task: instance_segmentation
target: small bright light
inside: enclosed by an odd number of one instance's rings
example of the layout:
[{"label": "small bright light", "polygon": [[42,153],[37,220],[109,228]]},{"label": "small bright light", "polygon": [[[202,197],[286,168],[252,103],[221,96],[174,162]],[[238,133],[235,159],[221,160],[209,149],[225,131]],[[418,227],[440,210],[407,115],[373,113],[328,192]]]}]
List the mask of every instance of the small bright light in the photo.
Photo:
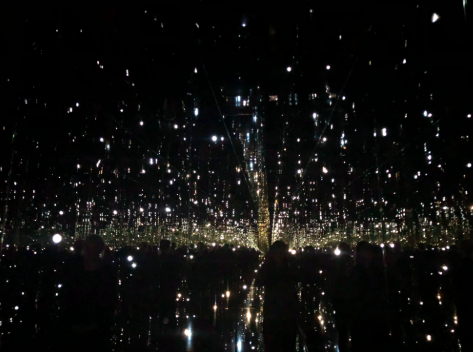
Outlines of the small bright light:
[{"label": "small bright light", "polygon": [[136,263],[132,263],[132,267],[135,268],[136,268],[137,264]]},{"label": "small bright light", "polygon": [[212,141],[216,142],[217,140],[217,136],[212,136]]},{"label": "small bright light", "polygon": [[193,259],[193,255],[190,255],[189,258],[192,259]]},{"label": "small bright light", "polygon": [[140,125],[143,126],[143,121],[140,121]]},{"label": "small bright light", "polygon": [[226,291],[226,296],[227,298],[230,297],[230,291]]},{"label": "small bright light", "polygon": [[470,163],[468,163],[467,166],[469,168],[471,168],[472,164]]},{"label": "small bright light", "polygon": [[243,23],[242,26],[245,27],[246,27],[246,23]]},{"label": "small bright light", "polygon": [[166,207],[165,210],[166,212],[170,212],[172,210],[168,207]]},{"label": "small bright light", "polygon": [[328,173],[328,169],[325,167],[323,167],[323,173]]},{"label": "small bright light", "polygon": [[186,329],[185,328],[184,333],[188,338],[191,338],[192,334],[190,329]]},{"label": "small bright light", "polygon": [[406,59],[404,59],[403,62],[403,64],[406,64]]},{"label": "small bright light", "polygon": [[387,129],[385,128],[382,129],[382,134],[383,136],[387,136]]},{"label": "small bright light", "polygon": [[385,248],[383,247],[386,245],[382,244],[380,246],[381,248]]},{"label": "small bright light", "polygon": [[132,256],[128,256],[127,259],[130,263],[133,259],[133,257]]},{"label": "small bright light", "polygon": [[115,216],[117,214],[117,210],[114,210],[113,213]]},{"label": "small bright light", "polygon": [[100,142],[104,142],[104,139],[102,138],[100,138]]},{"label": "small bright light", "polygon": [[424,111],[424,116],[427,117],[428,113],[427,111]]},{"label": "small bright light", "polygon": [[196,67],[194,72],[197,73],[198,72],[197,69]]},{"label": "small bright light", "polygon": [[238,351],[241,351],[242,347],[242,343],[240,339],[237,343],[237,347]]},{"label": "small bright light", "polygon": [[62,241],[62,236],[59,234],[55,234],[52,239],[54,243],[58,244],[59,243]]},{"label": "small bright light", "polygon": [[391,243],[390,246],[392,248],[396,247],[395,246],[394,243]]},{"label": "small bright light", "polygon": [[432,23],[435,23],[440,17],[435,13],[432,15]]},{"label": "small bright light", "polygon": [[15,310],[18,310],[20,308],[17,306],[15,306]]},{"label": "small bright light", "polygon": [[339,248],[336,248],[334,252],[335,255],[338,256],[342,253],[341,252]]},{"label": "small bright light", "polygon": [[144,212],[144,209],[142,208],[140,208],[140,212]]},{"label": "small bright light", "polygon": [[213,308],[215,312],[217,309],[217,305],[214,305]]},{"label": "small bright light", "polygon": [[292,68],[291,67],[287,67],[287,71],[290,72],[291,72]]},{"label": "small bright light", "polygon": [[74,247],[71,246],[70,249],[72,251],[74,251]]},{"label": "small bright light", "polygon": [[199,109],[197,108],[195,108],[194,111],[195,116],[198,116],[199,112]]},{"label": "small bright light", "polygon": [[176,123],[174,126],[175,129],[178,129],[178,125]]},{"label": "small bright light", "polygon": [[243,289],[246,290],[247,289],[247,285],[243,285]]},{"label": "small bright light", "polygon": [[427,335],[427,337],[426,335],[427,341],[431,341],[432,338],[431,335]]},{"label": "small bright light", "polygon": [[246,315],[249,322],[251,319],[251,313],[248,311]]},{"label": "small bright light", "polygon": [[449,270],[448,269],[448,267],[444,265],[443,267],[442,265],[442,269],[445,271]]},{"label": "small bright light", "polygon": [[212,243],[212,246],[215,247],[216,245],[216,243]]},{"label": "small bright light", "polygon": [[327,65],[326,68],[328,70],[330,70],[330,65]]},{"label": "small bright light", "polygon": [[63,211],[59,211],[59,215],[63,215],[65,213]]}]

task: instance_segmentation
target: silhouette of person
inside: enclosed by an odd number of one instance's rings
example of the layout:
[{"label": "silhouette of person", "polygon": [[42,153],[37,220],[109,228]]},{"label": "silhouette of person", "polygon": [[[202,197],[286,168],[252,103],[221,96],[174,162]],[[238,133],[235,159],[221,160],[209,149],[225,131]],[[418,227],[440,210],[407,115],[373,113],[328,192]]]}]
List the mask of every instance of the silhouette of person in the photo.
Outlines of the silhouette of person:
[{"label": "silhouette of person", "polygon": [[352,352],[362,352],[387,350],[388,346],[389,331],[389,327],[387,319],[387,291],[384,273],[384,267],[382,249],[378,246],[371,245],[367,242],[363,241],[356,246],[352,301],[351,306],[353,307],[351,312],[352,318],[351,322]]},{"label": "silhouette of person", "polygon": [[332,302],[335,313],[335,319],[339,337],[338,343],[340,352],[344,352],[348,351],[349,341],[349,319],[348,321],[350,279],[353,269],[353,260],[350,254],[350,247],[345,243],[341,243],[339,247],[340,252],[339,256],[335,257],[333,261],[333,267],[330,274],[329,288],[328,292],[331,297]]},{"label": "silhouette of person", "polygon": [[63,315],[61,319],[61,335],[58,340],[57,350],[80,351],[106,351],[110,340],[110,333],[117,301],[117,279],[113,270],[105,264],[100,256],[105,246],[103,239],[97,235],[91,235],[86,238],[82,251],[82,260],[77,261],[77,265],[71,267],[65,278],[61,308]]},{"label": "silhouette of person", "polygon": [[257,279],[255,283],[257,287],[264,287],[263,318],[263,334],[266,351],[270,352],[279,351],[295,351],[297,328],[298,330],[297,320],[299,311],[296,287],[297,283],[297,273],[293,267],[291,267],[288,252],[288,247],[281,241],[275,241],[266,255],[265,261],[260,270]]}]

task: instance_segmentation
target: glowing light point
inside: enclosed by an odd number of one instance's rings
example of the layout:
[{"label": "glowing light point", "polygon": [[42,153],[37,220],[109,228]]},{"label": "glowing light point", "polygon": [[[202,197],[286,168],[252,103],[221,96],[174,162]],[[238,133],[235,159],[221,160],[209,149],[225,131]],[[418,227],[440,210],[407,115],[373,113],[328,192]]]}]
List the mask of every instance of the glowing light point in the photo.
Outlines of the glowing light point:
[{"label": "glowing light point", "polygon": [[55,234],[52,238],[53,242],[56,244],[60,243],[62,240],[62,236],[59,234]]},{"label": "glowing light point", "polygon": [[292,68],[291,67],[287,67],[287,71],[290,72],[291,72]]},{"label": "glowing light point", "polygon": [[470,163],[468,163],[467,166],[469,168],[471,168],[472,164]]},{"label": "glowing light point", "polygon": [[199,112],[199,109],[197,108],[195,108],[194,111],[195,116],[198,116]]},{"label": "glowing light point", "polygon": [[132,256],[128,256],[127,259],[130,263],[133,259],[133,257]]},{"label": "glowing light point", "polygon": [[190,329],[185,329],[184,332],[185,336],[188,336],[186,337],[191,338],[192,334]]},{"label": "glowing light point", "polygon": [[226,291],[226,297],[229,298],[230,296],[230,291]]},{"label": "glowing light point", "polygon": [[334,252],[335,255],[338,256],[342,253],[341,252],[339,248],[336,248]]},{"label": "glowing light point", "polygon": [[114,210],[113,213],[115,215],[117,215],[117,210]]},{"label": "glowing light point", "polygon": [[330,65],[327,65],[326,68],[328,70],[330,70],[331,66],[330,68]]},{"label": "glowing light point", "polygon": [[167,212],[171,212],[171,209],[168,207],[166,207],[165,210]]},{"label": "glowing light point", "polygon": [[132,268],[136,268],[137,264],[136,263],[132,263]]},{"label": "glowing light point", "polygon": [[431,341],[432,339],[431,335],[427,335],[426,337],[427,341]]},{"label": "glowing light point", "polygon": [[59,211],[59,215],[63,215],[65,213],[63,211]]},{"label": "glowing light point", "polygon": [[217,140],[217,136],[212,136],[212,141],[216,142]]},{"label": "glowing light point", "polygon": [[435,23],[440,17],[439,18],[438,14],[434,13],[432,16],[432,23]]},{"label": "glowing light point", "polygon": [[247,285],[243,285],[243,289],[246,290],[247,289]]},{"label": "glowing light point", "polygon": [[178,129],[178,125],[176,123],[174,126],[175,129]]},{"label": "glowing light point", "polygon": [[140,125],[143,126],[143,121],[140,121]]},{"label": "glowing light point", "polygon": [[328,169],[325,167],[324,166],[322,170],[323,172],[324,173],[328,173]]}]

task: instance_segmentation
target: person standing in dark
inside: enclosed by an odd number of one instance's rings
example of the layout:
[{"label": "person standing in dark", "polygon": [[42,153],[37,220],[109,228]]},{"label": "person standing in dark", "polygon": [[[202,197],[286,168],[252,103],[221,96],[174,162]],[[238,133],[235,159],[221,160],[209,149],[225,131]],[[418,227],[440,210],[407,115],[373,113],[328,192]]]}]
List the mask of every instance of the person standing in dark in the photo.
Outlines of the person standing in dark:
[{"label": "person standing in dark", "polygon": [[167,240],[160,240],[160,253],[158,259],[159,280],[158,297],[158,301],[159,323],[163,329],[165,329],[169,332],[168,328],[176,326],[176,316],[175,318],[177,292],[180,281],[180,272],[179,263],[177,259],[171,251],[171,242]]},{"label": "person standing in dark", "polygon": [[335,256],[333,260],[333,266],[330,270],[328,284],[328,293],[331,298],[335,314],[335,319],[339,338],[338,340],[339,352],[347,352],[349,344],[349,319],[348,321],[350,279],[353,269],[353,259],[350,253],[350,247],[345,243],[341,243],[339,247],[339,255]]},{"label": "person standing in dark", "polygon": [[385,351],[389,350],[388,342],[389,334],[389,327],[387,317],[387,297],[382,250],[379,246],[370,245],[368,242],[362,241],[356,246],[355,263],[352,285],[351,310],[351,352],[370,352]]},{"label": "person standing in dark", "polygon": [[85,240],[81,259],[76,264],[66,275],[64,284],[62,288],[63,293],[61,306],[62,315],[59,326],[56,351],[108,351],[110,340],[110,333],[117,301],[117,278],[113,270],[105,264],[100,256],[104,249],[105,245],[101,237],[97,235],[91,235]]},{"label": "person standing in dark", "polygon": [[288,247],[281,241],[274,242],[266,256],[265,261],[260,270],[255,283],[256,287],[264,287],[263,319],[263,334],[265,346],[267,352],[281,351],[295,351],[297,331],[298,328],[297,321],[299,310],[299,302],[297,296],[297,273],[295,268],[291,267],[288,254]]},{"label": "person standing in dark", "polygon": [[453,274],[454,299],[457,311],[458,325],[459,335],[462,351],[473,351],[473,337],[472,333],[473,329],[473,282],[472,278],[473,268],[473,240],[465,240],[461,242],[461,247],[464,257],[459,262],[459,266]]}]

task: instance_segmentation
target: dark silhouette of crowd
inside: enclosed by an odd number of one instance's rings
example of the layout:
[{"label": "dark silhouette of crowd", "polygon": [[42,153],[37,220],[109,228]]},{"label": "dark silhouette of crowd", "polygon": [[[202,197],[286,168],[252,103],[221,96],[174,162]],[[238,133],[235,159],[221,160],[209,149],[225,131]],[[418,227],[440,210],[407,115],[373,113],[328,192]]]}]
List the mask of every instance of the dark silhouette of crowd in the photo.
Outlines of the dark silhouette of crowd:
[{"label": "dark silhouette of crowd", "polygon": [[[83,240],[77,240],[71,248],[61,245],[49,245],[44,248],[37,244],[21,248],[4,246],[0,270],[0,351],[146,351],[151,350],[182,351],[189,350],[188,339],[194,330],[192,349],[196,351],[224,351],[230,349],[224,337],[233,339],[245,303],[255,313],[262,311],[260,330],[256,329],[257,313],[248,322],[250,327],[249,342],[256,332],[261,332],[265,351],[344,351],[473,351],[473,242],[465,239],[457,246],[441,248],[420,244],[413,250],[393,243],[382,246],[360,241],[353,249],[345,243],[333,248],[317,249],[311,246],[290,249],[284,242],[276,241],[265,256],[255,249],[241,247],[198,244],[176,248],[175,244],[165,240],[154,246],[144,242],[137,246],[111,250],[98,235],[92,235]],[[238,345],[239,350],[255,349],[255,342]],[[250,302],[246,302],[252,282],[255,291]]]}]

